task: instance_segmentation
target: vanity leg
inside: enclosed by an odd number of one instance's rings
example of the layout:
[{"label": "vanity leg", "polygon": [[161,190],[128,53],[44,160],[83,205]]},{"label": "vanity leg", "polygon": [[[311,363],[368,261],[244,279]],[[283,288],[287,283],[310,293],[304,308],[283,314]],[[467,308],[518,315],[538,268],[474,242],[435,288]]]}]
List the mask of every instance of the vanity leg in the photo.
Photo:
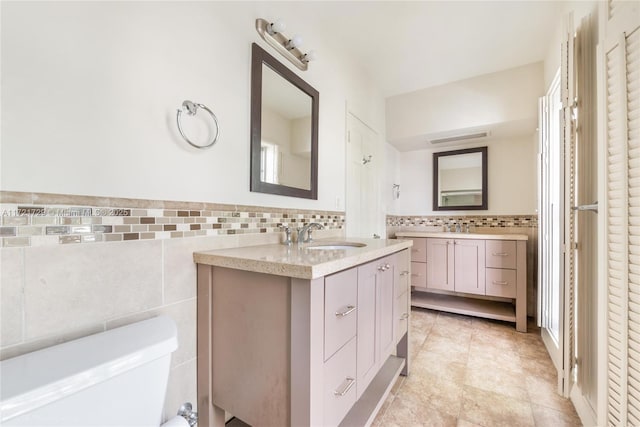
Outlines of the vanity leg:
[{"label": "vanity leg", "polygon": [[197,269],[197,409],[199,418],[198,423],[201,426],[212,427],[221,427],[225,425],[225,411],[218,407],[212,404],[211,397],[212,384],[211,355],[211,321],[212,309],[211,298],[212,276],[212,267],[206,265],[198,264]]},{"label": "vanity leg", "polygon": [[517,241],[517,259],[516,263],[517,267],[516,276],[516,331],[526,333],[527,331],[527,283],[526,250],[526,241]]},{"label": "vanity leg", "polygon": [[404,376],[409,376],[410,365],[409,354],[409,332],[407,331],[397,344],[396,351],[397,356],[405,359],[405,364],[403,369],[400,374]]}]

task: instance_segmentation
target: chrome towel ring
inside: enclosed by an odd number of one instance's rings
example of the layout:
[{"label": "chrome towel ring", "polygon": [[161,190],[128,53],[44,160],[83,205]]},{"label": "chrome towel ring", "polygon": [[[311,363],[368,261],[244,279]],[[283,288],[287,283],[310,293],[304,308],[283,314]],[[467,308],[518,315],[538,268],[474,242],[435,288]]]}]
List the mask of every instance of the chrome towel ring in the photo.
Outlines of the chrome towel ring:
[{"label": "chrome towel ring", "polygon": [[[177,110],[177,126],[180,133],[187,143],[196,148],[201,149],[209,148],[214,145],[217,141],[219,134],[219,126],[218,121],[216,116],[209,108],[202,104],[192,102],[186,99],[182,104],[182,108]],[[200,108],[206,111],[210,114],[214,121],[216,130],[215,132],[215,136],[211,142],[206,145],[200,145],[196,144],[189,139],[185,134],[182,128],[181,121],[181,117],[182,113],[186,113],[187,115],[194,116],[197,112],[199,108]]]}]

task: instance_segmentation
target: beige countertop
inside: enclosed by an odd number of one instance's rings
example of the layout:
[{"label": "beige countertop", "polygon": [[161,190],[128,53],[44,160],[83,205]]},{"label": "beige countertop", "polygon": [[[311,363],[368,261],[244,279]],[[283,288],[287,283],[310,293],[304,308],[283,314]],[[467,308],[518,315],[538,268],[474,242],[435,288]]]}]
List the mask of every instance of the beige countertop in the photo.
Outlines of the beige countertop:
[{"label": "beige countertop", "polygon": [[[346,238],[338,240],[334,239],[327,240],[319,239],[310,244],[299,245],[295,243],[290,246],[278,244],[242,247],[227,249],[194,252],[194,262],[202,264],[304,279],[314,279],[365,263],[408,248],[412,246],[411,240]],[[365,244],[365,247],[351,247],[347,249],[311,249],[315,245],[322,244],[327,245],[333,243],[338,244],[345,241]]]},{"label": "beige countertop", "polygon": [[468,233],[440,232],[395,232],[396,237],[419,237],[442,238],[465,239],[501,240],[528,240],[528,236],[521,234],[490,234]]}]

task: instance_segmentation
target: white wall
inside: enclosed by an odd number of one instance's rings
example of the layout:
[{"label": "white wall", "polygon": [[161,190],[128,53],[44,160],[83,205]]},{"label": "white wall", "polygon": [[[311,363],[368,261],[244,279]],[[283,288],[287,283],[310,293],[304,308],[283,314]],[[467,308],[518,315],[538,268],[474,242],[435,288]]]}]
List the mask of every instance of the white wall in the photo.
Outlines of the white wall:
[{"label": "white wall", "polygon": [[[510,215],[535,213],[537,186],[536,155],[537,149],[536,140],[532,135],[505,140],[493,141],[483,144],[469,144],[452,147],[404,152],[399,152],[397,165],[401,187],[401,196],[393,213],[399,215],[414,215],[481,214]],[[488,211],[432,211],[433,152],[482,146],[488,145]]]},{"label": "white wall", "polygon": [[401,150],[422,147],[427,136],[444,135],[458,131],[477,128],[489,129],[494,136],[526,132],[533,133],[537,122],[537,98],[543,94],[543,64],[539,62],[533,64],[475,77],[388,98],[386,102],[387,140],[399,146]]},{"label": "white wall", "polygon": [[[384,131],[384,100],[346,54],[324,43],[326,29],[314,29],[310,15],[285,3],[261,2],[80,2],[2,3],[2,106],[1,189],[8,190],[172,200],[199,201],[333,210],[343,209],[344,191],[344,143],[346,102],[363,117]],[[250,43],[259,43],[320,92],[319,155],[319,199],[315,201],[249,192]],[[302,33],[306,46],[319,52],[319,59],[311,64],[308,72],[301,72],[277,55],[255,32],[255,18],[283,19],[290,25],[287,33]],[[207,105],[217,114],[221,129],[220,141],[210,150],[202,151],[190,148],[178,135],[175,123],[176,110],[186,98]]]}]

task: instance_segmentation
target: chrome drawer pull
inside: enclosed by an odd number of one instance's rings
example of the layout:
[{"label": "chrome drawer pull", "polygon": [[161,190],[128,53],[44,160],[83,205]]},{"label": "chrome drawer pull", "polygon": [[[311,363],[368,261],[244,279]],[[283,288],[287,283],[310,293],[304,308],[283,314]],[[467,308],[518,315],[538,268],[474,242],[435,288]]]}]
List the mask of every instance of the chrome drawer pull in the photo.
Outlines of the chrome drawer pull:
[{"label": "chrome drawer pull", "polygon": [[342,317],[346,316],[351,313],[356,309],[356,307],[352,305],[349,305],[345,308],[347,308],[347,310],[343,312],[335,312],[335,315],[338,317]]},{"label": "chrome drawer pull", "polygon": [[508,282],[506,281],[493,281],[492,283],[496,285],[508,285]]},{"label": "chrome drawer pull", "polygon": [[355,383],[355,379],[351,377],[347,377],[345,381],[344,383],[343,381],[342,391],[334,390],[334,395],[339,396],[343,396],[348,393],[348,391],[352,388]]},{"label": "chrome drawer pull", "polygon": [[391,268],[390,264],[386,263],[384,267],[385,267],[385,271],[386,270]]},{"label": "chrome drawer pull", "polygon": [[501,252],[503,253],[492,253],[493,256],[508,256],[508,253],[507,253]]},{"label": "chrome drawer pull", "polygon": [[409,314],[407,313],[403,313],[403,314],[400,319],[401,320],[405,320],[409,318]]},{"label": "chrome drawer pull", "polygon": [[409,271],[402,271],[400,274],[400,276],[405,276],[409,274]]}]

